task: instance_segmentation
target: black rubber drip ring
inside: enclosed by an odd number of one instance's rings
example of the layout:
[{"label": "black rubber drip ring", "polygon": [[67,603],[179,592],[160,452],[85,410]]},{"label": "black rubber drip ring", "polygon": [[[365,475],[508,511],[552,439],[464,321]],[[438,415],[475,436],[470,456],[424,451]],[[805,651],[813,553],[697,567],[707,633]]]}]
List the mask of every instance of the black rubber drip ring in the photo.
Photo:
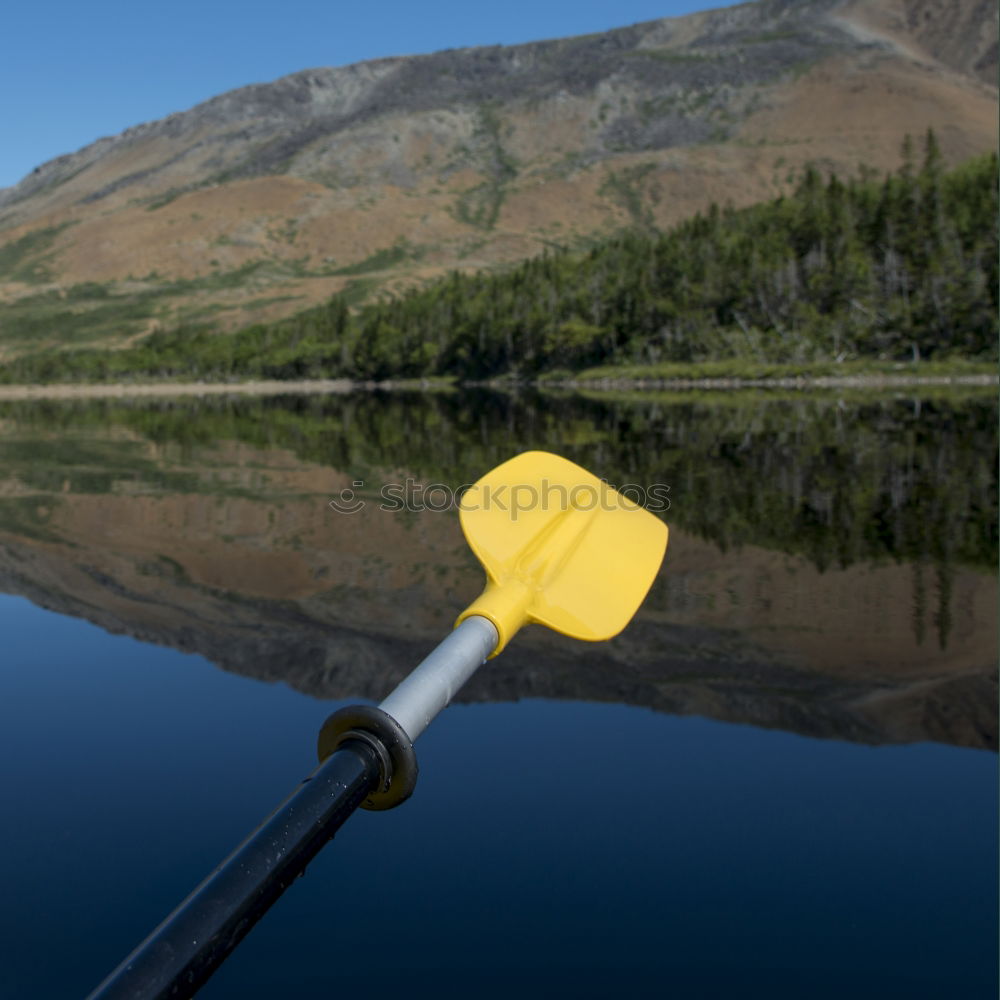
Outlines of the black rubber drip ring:
[{"label": "black rubber drip ring", "polygon": [[324,761],[343,743],[350,739],[373,740],[379,745],[372,744],[379,758],[381,773],[378,786],[362,803],[362,807],[371,810],[385,810],[393,808],[409,798],[415,788],[418,772],[416,755],[408,736],[396,720],[375,706],[353,705],[339,709],[325,721],[318,738],[317,751],[320,762]]}]

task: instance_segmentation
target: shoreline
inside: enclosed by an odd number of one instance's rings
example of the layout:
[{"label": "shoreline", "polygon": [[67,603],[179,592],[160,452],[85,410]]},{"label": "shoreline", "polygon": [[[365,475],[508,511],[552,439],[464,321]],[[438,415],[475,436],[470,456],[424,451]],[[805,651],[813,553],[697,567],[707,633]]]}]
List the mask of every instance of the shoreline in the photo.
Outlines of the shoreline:
[{"label": "shoreline", "polygon": [[146,397],[160,398],[174,396],[239,394],[257,396],[289,394],[345,394],[356,390],[362,386],[345,379],[315,380],[295,381],[263,380],[234,383],[197,382],[113,383],[67,383],[0,385],[0,401],[15,401],[39,399],[84,399]]},{"label": "shoreline", "polygon": [[831,376],[778,376],[767,378],[758,378],[717,376],[697,378],[669,377],[654,377],[574,379],[547,380],[536,384],[544,388],[599,390],[645,389],[719,389],[772,388],[804,389],[815,388],[870,388],[874,389],[916,386],[981,386],[1000,385],[1000,374],[984,374],[933,375],[903,375],[883,374]]},{"label": "shoreline", "polygon": [[[441,390],[442,384],[433,380],[389,380],[381,382],[356,382],[346,379],[260,380],[244,382],[65,383],[0,385],[0,401],[26,401],[38,399],[99,399],[106,398],[239,395],[260,396],[291,394],[344,394],[364,391]],[[770,389],[853,388],[884,389],[914,386],[983,387],[1000,384],[1000,374],[917,375],[858,374],[839,376],[779,376],[767,378],[723,377],[693,377],[561,378],[517,382],[498,380],[470,383],[470,387],[509,389],[521,384],[539,390],[618,391],[640,389]],[[461,389],[461,383],[452,383],[448,388]]]}]

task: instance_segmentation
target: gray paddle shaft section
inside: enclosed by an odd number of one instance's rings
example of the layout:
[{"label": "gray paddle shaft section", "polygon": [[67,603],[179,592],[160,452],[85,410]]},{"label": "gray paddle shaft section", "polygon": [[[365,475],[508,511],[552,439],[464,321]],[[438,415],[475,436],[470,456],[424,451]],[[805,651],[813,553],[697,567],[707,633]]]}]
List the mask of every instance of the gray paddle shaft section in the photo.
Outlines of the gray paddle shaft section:
[{"label": "gray paddle shaft section", "polygon": [[496,647],[499,640],[497,630],[487,618],[474,615],[466,619],[420,663],[392,692],[378,707],[399,723],[413,743],[441,710],[445,708],[463,685],[486,660]]}]

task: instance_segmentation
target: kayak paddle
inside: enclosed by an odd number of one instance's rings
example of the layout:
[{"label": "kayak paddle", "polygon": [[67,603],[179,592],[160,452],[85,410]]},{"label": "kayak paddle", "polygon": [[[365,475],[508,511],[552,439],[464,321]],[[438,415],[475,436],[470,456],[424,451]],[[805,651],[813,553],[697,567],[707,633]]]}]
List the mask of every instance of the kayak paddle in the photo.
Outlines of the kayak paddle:
[{"label": "kayak paddle", "polygon": [[319,735],[320,764],[310,777],[145,939],[90,995],[89,1000],[133,1000],[192,996],[357,808],[389,809],[408,798],[416,785],[417,765],[413,743],[486,659],[499,654],[524,623],[538,623],[569,636],[594,642],[620,633],[636,612],[658,572],[669,535],[664,523],[585,470],[563,458],[543,452],[526,452],[500,465],[477,482],[460,499],[460,522],[468,543],[486,570],[486,589],[459,617],[455,628],[379,706],[348,706],[330,716]]}]

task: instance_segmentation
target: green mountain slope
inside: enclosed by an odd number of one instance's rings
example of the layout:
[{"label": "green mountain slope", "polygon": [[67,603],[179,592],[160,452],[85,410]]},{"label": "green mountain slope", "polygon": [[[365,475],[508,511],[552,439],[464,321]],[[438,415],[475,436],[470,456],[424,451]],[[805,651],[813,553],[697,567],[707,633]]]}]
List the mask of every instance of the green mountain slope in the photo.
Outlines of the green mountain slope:
[{"label": "green mountain slope", "polygon": [[67,352],[19,359],[1,370],[5,381],[116,379],[124,376],[205,378],[260,377],[277,378],[336,377],[378,379],[435,376],[474,378],[587,368],[592,365],[743,360],[759,363],[843,362],[856,359],[995,358],[997,333],[997,156],[979,158],[950,173],[943,170],[934,134],[928,133],[919,170],[908,147],[904,165],[896,175],[843,182],[807,169],[792,195],[742,210],[715,207],[664,234],[633,231],[598,244],[587,253],[549,252],[503,273],[457,274],[353,314],[342,296],[277,324],[253,326],[228,336],[196,329],[155,335],[136,348],[117,352]]}]

